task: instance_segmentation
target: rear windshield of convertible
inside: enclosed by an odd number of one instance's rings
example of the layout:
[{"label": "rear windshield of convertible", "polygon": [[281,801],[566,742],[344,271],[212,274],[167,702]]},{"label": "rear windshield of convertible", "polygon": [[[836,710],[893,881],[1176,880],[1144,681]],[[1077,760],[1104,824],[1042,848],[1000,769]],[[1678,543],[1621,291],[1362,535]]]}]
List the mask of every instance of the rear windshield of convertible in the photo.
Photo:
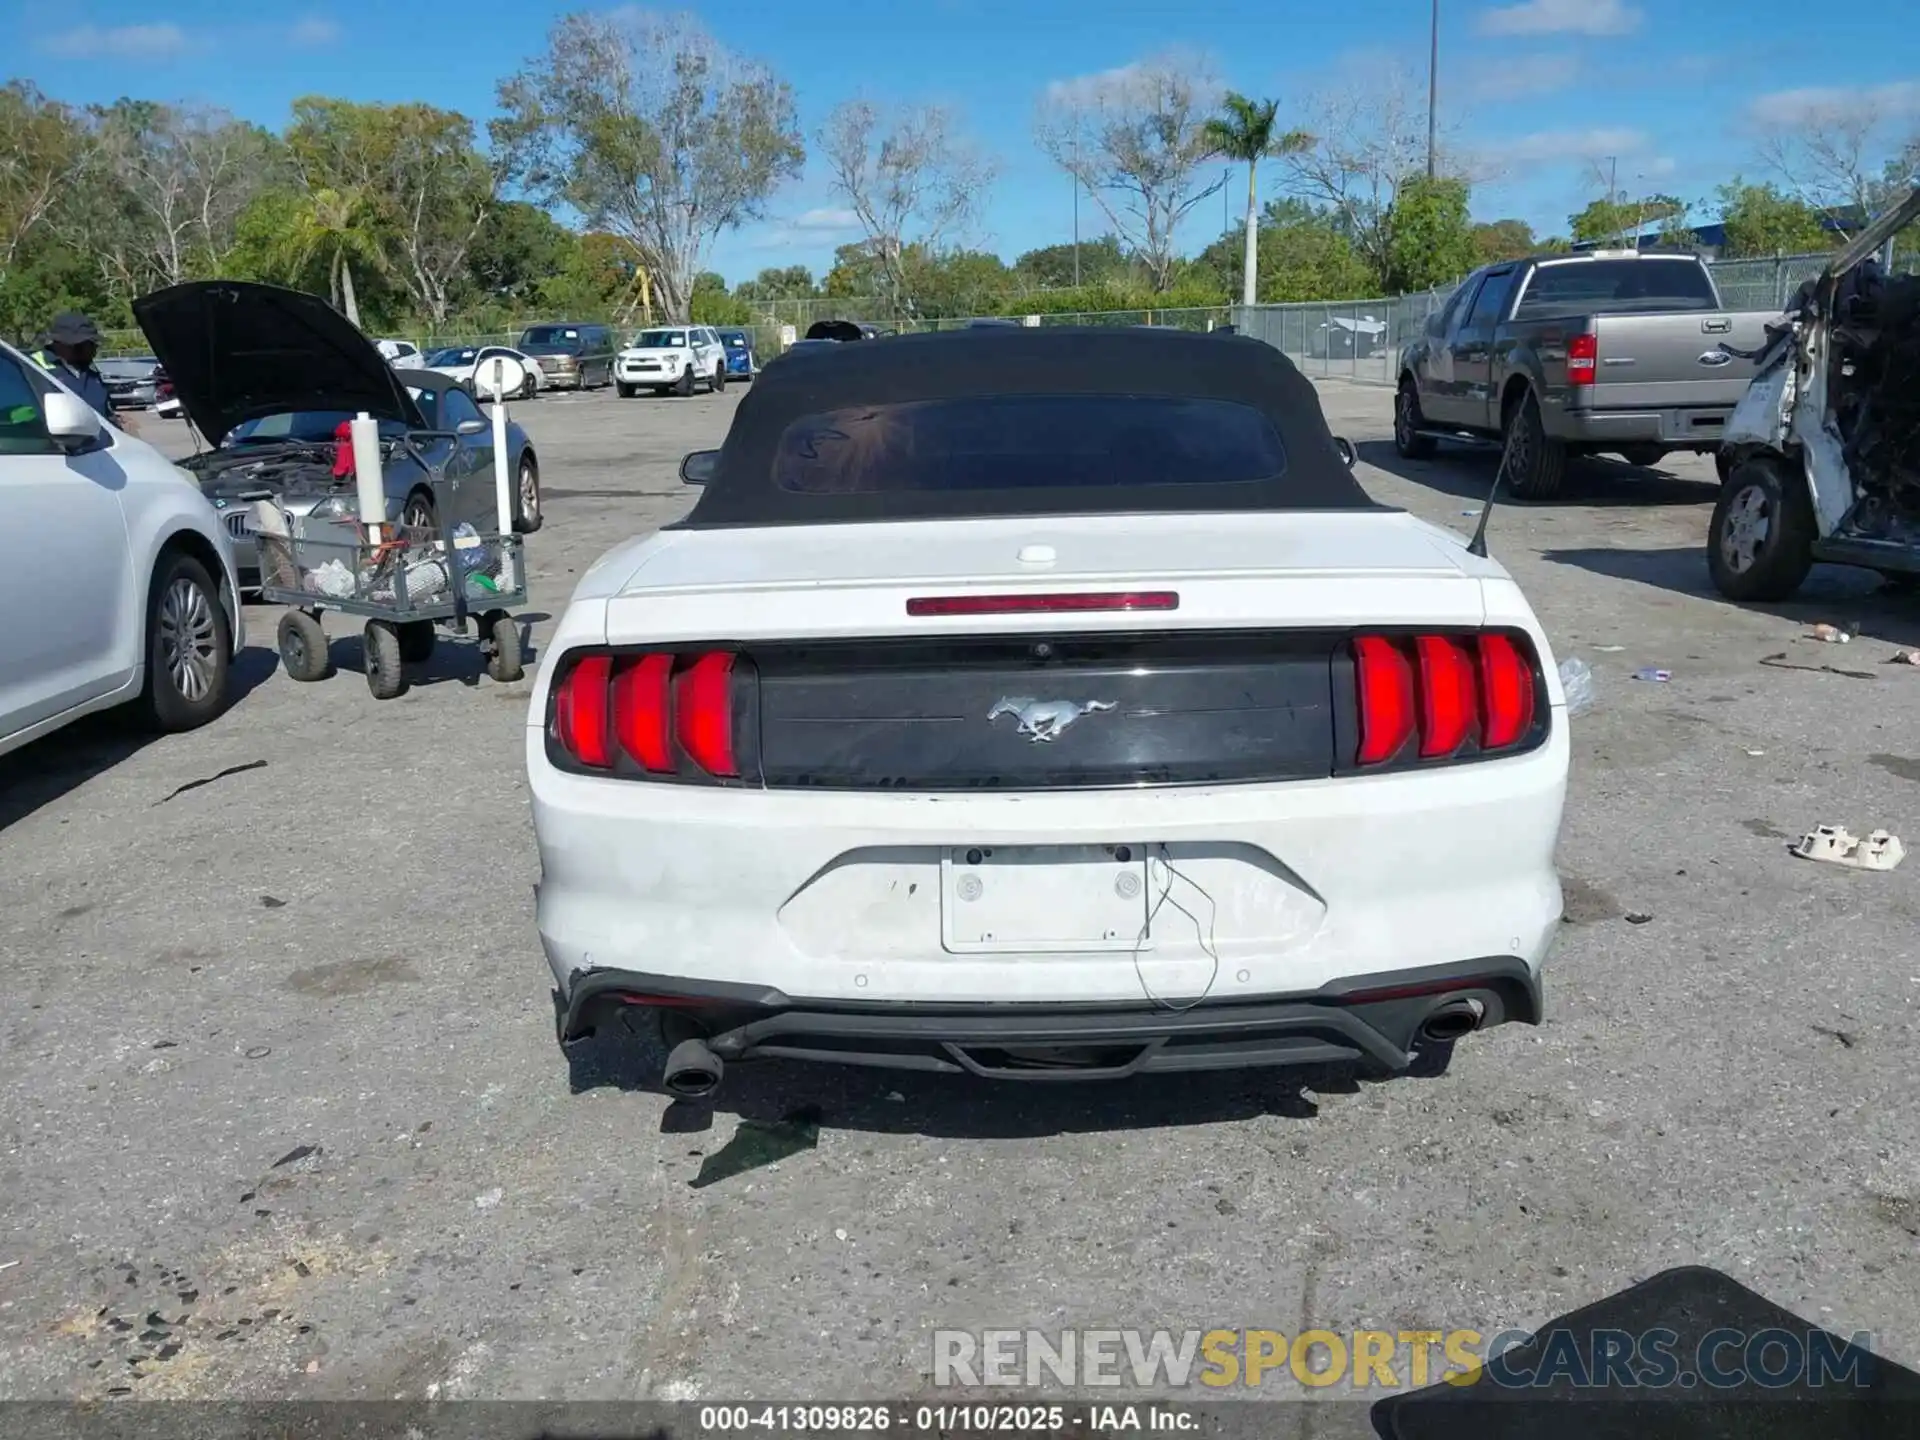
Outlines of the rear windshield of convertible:
[{"label": "rear windshield of convertible", "polygon": [[1113,394],[1045,395],[975,396],[847,407],[804,416],[786,426],[775,449],[774,479],[787,492],[820,495],[881,494],[906,492],[1245,484],[1275,480],[1287,471],[1287,450],[1269,416],[1249,405],[1218,398]]}]

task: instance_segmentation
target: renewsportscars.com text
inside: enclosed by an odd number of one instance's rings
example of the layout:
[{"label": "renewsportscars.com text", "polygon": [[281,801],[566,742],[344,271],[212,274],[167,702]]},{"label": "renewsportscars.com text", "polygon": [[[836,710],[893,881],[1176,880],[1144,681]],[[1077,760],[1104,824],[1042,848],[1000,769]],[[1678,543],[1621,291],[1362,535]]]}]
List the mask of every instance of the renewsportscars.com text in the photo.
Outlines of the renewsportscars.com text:
[{"label": "renewsportscars.com text", "polygon": [[[1617,1330],[1482,1333],[1474,1330],[1310,1330],[1291,1335],[1271,1330],[1146,1331],[1128,1330],[934,1332],[933,1383],[945,1387],[1129,1387],[1144,1389],[1297,1386],[1321,1390],[1339,1386],[1361,1391],[1416,1389],[1432,1384],[1625,1389],[1707,1388],[1866,1387],[1871,1383],[1871,1335],[1862,1331],[1846,1341],[1818,1329],[1714,1330],[1687,1347],[1675,1331],[1655,1328],[1637,1332]],[[1521,1345],[1538,1346],[1522,1371],[1488,1363]]]}]

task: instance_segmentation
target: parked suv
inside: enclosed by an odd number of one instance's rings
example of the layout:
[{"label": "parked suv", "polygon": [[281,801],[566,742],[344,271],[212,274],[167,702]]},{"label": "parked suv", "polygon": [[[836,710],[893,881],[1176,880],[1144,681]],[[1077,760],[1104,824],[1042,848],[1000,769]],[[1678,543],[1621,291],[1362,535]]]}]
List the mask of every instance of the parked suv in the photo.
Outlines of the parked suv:
[{"label": "parked suv", "polygon": [[563,322],[527,327],[515,348],[535,359],[540,366],[542,388],[587,389],[612,384],[616,349],[612,328],[602,324]]},{"label": "parked suv", "polygon": [[692,325],[658,327],[639,332],[631,345],[620,352],[616,369],[618,394],[629,398],[645,387],[661,395],[671,390],[681,395],[691,395],[699,384],[714,393],[724,389],[727,377],[727,358],[724,344],[711,327]]}]

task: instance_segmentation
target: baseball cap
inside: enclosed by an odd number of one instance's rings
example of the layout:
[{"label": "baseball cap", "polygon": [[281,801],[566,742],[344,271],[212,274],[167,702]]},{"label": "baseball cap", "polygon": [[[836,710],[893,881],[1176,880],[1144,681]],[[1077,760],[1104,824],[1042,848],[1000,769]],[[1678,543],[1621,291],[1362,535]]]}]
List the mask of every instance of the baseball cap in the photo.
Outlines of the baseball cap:
[{"label": "baseball cap", "polygon": [[90,318],[77,312],[63,312],[53,319],[48,332],[50,342],[69,345],[98,344],[101,338],[98,328]]}]

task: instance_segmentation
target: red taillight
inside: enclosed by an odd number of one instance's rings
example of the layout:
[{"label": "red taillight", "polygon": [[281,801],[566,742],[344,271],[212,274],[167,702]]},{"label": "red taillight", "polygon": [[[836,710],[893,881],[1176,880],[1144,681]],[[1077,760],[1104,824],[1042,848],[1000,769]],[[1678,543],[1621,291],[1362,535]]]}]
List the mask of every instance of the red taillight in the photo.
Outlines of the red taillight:
[{"label": "red taillight", "polygon": [[1596,333],[1588,332],[1570,337],[1566,361],[1569,385],[1580,386],[1595,384],[1597,360],[1598,338]]},{"label": "red taillight", "polygon": [[1483,749],[1498,749],[1515,743],[1533,729],[1536,687],[1532,667],[1511,639],[1501,634],[1483,634],[1478,642],[1484,715]]},{"label": "red taillight", "polygon": [[614,681],[613,711],[619,742],[632,758],[650,773],[671,773],[673,769],[669,685],[674,656],[664,653],[652,653],[624,663]]},{"label": "red taillight", "polygon": [[1170,591],[981,595],[970,595],[909,598],[906,604],[907,614],[915,617],[996,614],[1135,611],[1170,611],[1178,608],[1178,594]]},{"label": "red taillight", "polygon": [[610,768],[613,758],[609,697],[612,657],[592,654],[577,662],[560,684],[555,703],[554,720],[555,736],[562,748],[581,764],[595,768]]},{"label": "red taillight", "polygon": [[1444,636],[1421,636],[1416,641],[1419,674],[1420,754],[1424,759],[1453,754],[1475,729],[1478,716],[1478,696],[1473,664],[1460,640]]},{"label": "red taillight", "polygon": [[731,653],[717,652],[703,655],[677,681],[674,713],[678,738],[688,755],[711,776],[731,778],[738,776],[733,737],[731,670],[735,659]]},{"label": "red taillight", "polygon": [[1537,676],[1530,647],[1504,633],[1401,636],[1360,635],[1353,640],[1358,711],[1357,763],[1364,768],[1410,759],[1434,760],[1466,755],[1497,753],[1525,742],[1535,734]]},{"label": "red taillight", "polygon": [[1358,757],[1361,764],[1380,764],[1395,757],[1415,731],[1413,675],[1407,656],[1393,641],[1377,636],[1362,636],[1355,640],[1360,706],[1360,740]]},{"label": "red taillight", "polygon": [[737,780],[741,772],[734,740],[736,655],[718,651],[684,654],[664,651],[633,654],[590,653],[577,660],[556,685],[552,702],[551,741],[579,766],[599,770],[621,769],[623,754],[644,775]]}]

